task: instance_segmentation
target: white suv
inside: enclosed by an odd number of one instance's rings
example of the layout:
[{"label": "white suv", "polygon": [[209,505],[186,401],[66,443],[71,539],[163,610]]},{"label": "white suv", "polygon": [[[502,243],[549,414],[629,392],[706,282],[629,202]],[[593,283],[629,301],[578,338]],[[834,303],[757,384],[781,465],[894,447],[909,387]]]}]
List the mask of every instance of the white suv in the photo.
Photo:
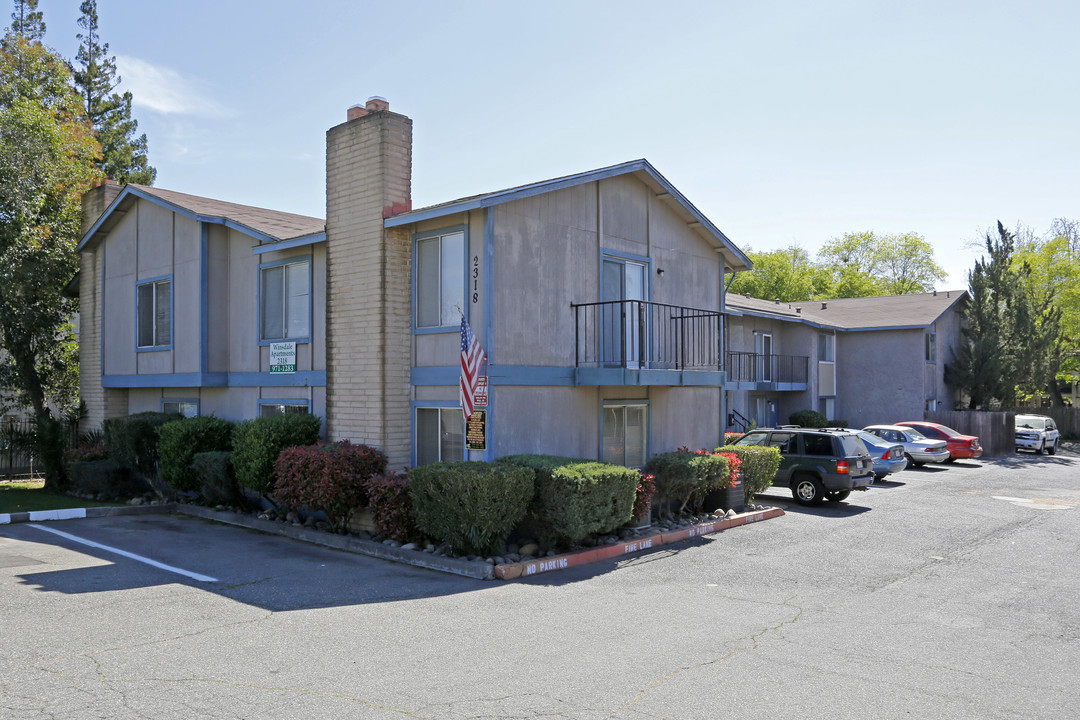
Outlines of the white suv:
[{"label": "white suv", "polygon": [[1060,434],[1053,419],[1049,417],[1040,415],[1018,415],[1015,418],[1016,450],[1032,450],[1039,454],[1046,452],[1052,455],[1056,453]]}]

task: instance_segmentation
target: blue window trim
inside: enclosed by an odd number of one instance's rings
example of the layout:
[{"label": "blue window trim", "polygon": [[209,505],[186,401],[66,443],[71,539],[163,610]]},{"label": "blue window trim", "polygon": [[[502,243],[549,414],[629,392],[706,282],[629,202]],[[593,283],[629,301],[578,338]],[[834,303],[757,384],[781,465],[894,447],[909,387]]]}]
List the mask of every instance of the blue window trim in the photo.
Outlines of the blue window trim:
[{"label": "blue window trim", "polygon": [[[432,400],[434,401],[412,401],[410,413],[411,417],[411,446],[410,463],[412,467],[416,467],[417,461],[417,430],[416,426],[417,410],[422,409],[457,409],[460,414],[460,402],[456,400],[450,401]],[[465,432],[465,422],[463,416],[461,420],[463,437]],[[467,458],[469,451],[465,448],[464,453]],[[487,444],[489,448],[491,444],[489,436]]]},{"label": "blue window trim", "polygon": [[[295,342],[299,344],[307,344],[312,342],[313,320],[314,293],[313,272],[313,253],[307,253],[258,264],[257,271],[257,305],[256,309],[257,319],[257,334],[259,346],[268,346],[272,343],[279,342]],[[308,323],[309,333],[307,337],[297,338],[286,338],[264,339],[262,333],[262,273],[264,269],[277,266],[302,263],[307,261],[308,267],[309,296],[308,305]]]},{"label": "blue window trim", "polygon": [[416,335],[427,334],[440,334],[460,332],[460,322],[443,326],[417,327],[417,314],[419,310],[417,293],[418,285],[418,245],[420,241],[434,237],[440,237],[462,232],[464,237],[461,269],[465,292],[462,297],[462,310],[468,309],[468,264],[470,241],[468,224],[462,224],[428,231],[414,233],[412,239],[411,305],[412,309],[410,321],[412,334]]},{"label": "blue window trim", "polygon": [[311,415],[311,400],[307,398],[260,398],[257,400],[256,417],[260,417],[262,406],[267,405],[303,405],[307,408],[307,412]]},{"label": "blue window trim", "polygon": [[201,416],[201,406],[199,398],[190,398],[162,397],[160,401],[159,408],[160,412],[164,412],[164,405],[169,402],[180,403],[193,403],[196,407],[196,417]]},{"label": "blue window trim", "polygon": [[[172,273],[136,281],[134,290],[135,298],[135,308],[136,318],[134,332],[134,344],[136,353],[168,351],[173,349],[173,340],[175,332],[175,285]],[[165,345],[139,346],[138,340],[139,324],[138,320],[139,312],[139,288],[145,285],[161,282],[169,280],[170,296],[170,329],[169,342]]]},{"label": "blue window trim", "polygon": [[646,406],[645,451],[646,462],[652,455],[652,433],[651,429],[652,417],[651,400],[647,398],[600,398],[598,405],[597,424],[598,434],[598,452],[597,459],[603,462],[604,454],[604,438],[603,425],[605,408],[632,405],[642,405]]}]

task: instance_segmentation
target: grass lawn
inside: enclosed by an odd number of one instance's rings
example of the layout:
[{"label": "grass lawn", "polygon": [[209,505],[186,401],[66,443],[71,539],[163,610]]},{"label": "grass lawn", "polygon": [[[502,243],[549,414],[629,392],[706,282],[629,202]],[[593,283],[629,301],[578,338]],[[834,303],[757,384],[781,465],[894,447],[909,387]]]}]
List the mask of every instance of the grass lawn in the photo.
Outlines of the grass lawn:
[{"label": "grass lawn", "polygon": [[44,480],[31,480],[16,482],[0,482],[0,514],[34,511],[115,505],[117,503],[108,503],[82,499],[58,493],[48,492],[42,489]]}]

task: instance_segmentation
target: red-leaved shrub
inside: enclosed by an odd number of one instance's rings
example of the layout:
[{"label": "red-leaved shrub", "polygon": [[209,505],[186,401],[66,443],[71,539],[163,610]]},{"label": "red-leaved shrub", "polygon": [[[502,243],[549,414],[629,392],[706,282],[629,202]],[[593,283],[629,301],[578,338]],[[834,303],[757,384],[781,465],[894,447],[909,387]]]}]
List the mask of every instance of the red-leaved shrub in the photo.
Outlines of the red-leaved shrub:
[{"label": "red-leaved shrub", "polygon": [[348,440],[337,443],[290,447],[282,451],[275,462],[275,479],[274,494],[277,499],[292,509],[299,510],[306,507],[310,511],[323,511],[335,529],[343,528],[352,510],[368,504],[367,481],[371,476],[385,471],[388,458],[379,450],[363,445],[353,445]]},{"label": "red-leaved shrub", "polygon": [[419,533],[413,518],[408,485],[408,476],[392,470],[384,474],[373,475],[367,482],[368,508],[372,515],[373,522],[381,535],[405,543],[417,537]]}]

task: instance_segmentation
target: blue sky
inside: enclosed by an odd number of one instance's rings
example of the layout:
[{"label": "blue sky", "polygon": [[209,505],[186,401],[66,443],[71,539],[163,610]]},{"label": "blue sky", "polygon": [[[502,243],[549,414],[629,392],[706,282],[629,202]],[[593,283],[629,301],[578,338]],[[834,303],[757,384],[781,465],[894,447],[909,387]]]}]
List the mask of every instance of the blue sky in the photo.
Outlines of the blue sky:
[{"label": "blue sky", "polygon": [[[141,131],[147,132],[160,187],[323,218],[325,129],[344,121],[347,107],[377,94],[414,120],[413,207],[645,157],[739,246],[761,251],[799,244],[813,254],[822,243],[851,231],[916,232],[928,240],[951,277],[938,288],[960,288],[980,249],[973,246],[997,220],[1043,233],[1055,217],[1080,218],[1080,42],[1080,2],[831,1],[805,2],[588,2],[347,2],[98,0],[101,31],[134,98]],[[75,52],[79,0],[39,0],[48,28],[45,42],[71,58]]]}]

